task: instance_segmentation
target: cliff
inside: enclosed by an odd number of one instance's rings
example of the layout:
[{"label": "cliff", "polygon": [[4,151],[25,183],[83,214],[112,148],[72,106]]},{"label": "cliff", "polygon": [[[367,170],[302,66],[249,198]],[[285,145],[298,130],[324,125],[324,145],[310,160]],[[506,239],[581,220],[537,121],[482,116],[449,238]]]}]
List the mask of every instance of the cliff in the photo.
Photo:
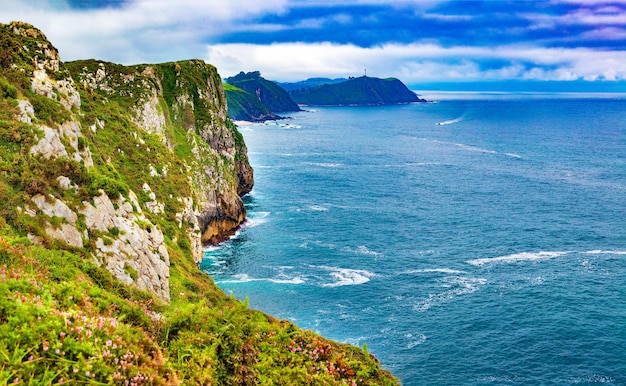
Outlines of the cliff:
[{"label": "cliff", "polygon": [[253,122],[258,122],[281,119],[281,117],[275,114],[268,108],[254,95],[237,87],[228,84],[224,84],[224,88],[227,99],[229,117],[234,120],[237,120]]},{"label": "cliff", "polygon": [[224,79],[227,83],[245,91],[257,97],[259,101],[271,111],[275,113],[300,111],[299,106],[294,102],[286,91],[280,87],[277,83],[264,79],[258,71],[247,73],[240,72],[238,75]]},{"label": "cliff", "polygon": [[418,98],[416,94],[408,89],[400,80],[393,78],[383,79],[372,77],[363,76],[358,78],[352,78],[346,81],[337,83],[325,83],[318,87],[294,89],[289,94],[295,102],[306,105],[329,106],[347,106],[351,105],[364,106],[395,104],[419,102],[425,102],[425,100]]},{"label": "cliff", "polygon": [[361,349],[332,342],[256,311],[219,291],[209,276],[197,270],[204,243],[215,243],[229,235],[246,219],[241,197],[252,189],[253,178],[242,136],[227,116],[225,97],[217,69],[198,60],[152,65],[125,66],[93,60],[64,63],[42,32],[25,22],[0,25],[0,352],[0,377],[5,383],[164,384],[300,384],[304,383],[337,384],[362,381],[371,384],[394,384],[394,379],[369,355]]}]

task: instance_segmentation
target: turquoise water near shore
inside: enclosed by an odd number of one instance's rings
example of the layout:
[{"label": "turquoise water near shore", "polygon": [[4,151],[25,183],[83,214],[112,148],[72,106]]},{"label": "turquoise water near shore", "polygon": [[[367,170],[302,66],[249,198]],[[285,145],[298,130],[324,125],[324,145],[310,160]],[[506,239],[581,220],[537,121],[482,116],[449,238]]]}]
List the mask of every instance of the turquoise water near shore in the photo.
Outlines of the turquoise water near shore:
[{"label": "turquoise water near shore", "polygon": [[427,99],[442,98],[436,103],[376,107],[322,108],[293,114],[291,119],[272,124],[241,125],[255,172],[255,189],[245,199],[250,219],[236,237],[218,247],[207,249],[201,267],[212,275],[221,288],[241,299],[248,297],[250,306],[340,341],[366,347],[406,385],[437,384],[626,384],[626,95],[582,95],[424,94]]}]

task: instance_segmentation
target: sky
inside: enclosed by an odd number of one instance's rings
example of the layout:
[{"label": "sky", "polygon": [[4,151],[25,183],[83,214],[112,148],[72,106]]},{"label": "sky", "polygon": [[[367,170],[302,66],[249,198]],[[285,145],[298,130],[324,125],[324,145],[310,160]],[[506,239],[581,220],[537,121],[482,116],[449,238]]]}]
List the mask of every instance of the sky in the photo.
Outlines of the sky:
[{"label": "sky", "polygon": [[26,21],[43,31],[59,52],[63,61],[94,58],[122,64],[154,63],[199,58],[216,66],[224,78],[242,71],[260,71],[265,78],[285,82],[317,77],[333,78],[355,76],[397,77],[414,89],[464,86],[481,87],[525,87],[529,84],[570,91],[606,90],[626,92],[626,0],[492,0],[488,1],[400,0],[126,0],[2,0],[0,22]]}]

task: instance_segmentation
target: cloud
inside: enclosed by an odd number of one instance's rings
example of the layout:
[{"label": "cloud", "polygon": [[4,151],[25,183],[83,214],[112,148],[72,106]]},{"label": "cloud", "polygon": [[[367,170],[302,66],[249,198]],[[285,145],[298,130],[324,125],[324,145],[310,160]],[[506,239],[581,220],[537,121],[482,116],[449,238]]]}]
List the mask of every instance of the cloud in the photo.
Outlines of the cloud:
[{"label": "cloud", "polygon": [[400,77],[405,82],[519,79],[560,79],[625,80],[626,0],[589,1],[585,0],[551,0],[537,6],[536,2],[473,2],[471,8],[464,1],[422,0],[339,0],[330,2],[321,0],[180,0],[99,0],[86,4],[81,0],[3,0],[0,22],[23,20],[31,23],[42,30],[59,50],[63,60],[94,58],[125,64],[152,63],[200,57],[216,65],[223,76],[230,76],[242,71],[261,70],[267,78],[288,81],[314,76],[360,76],[366,67],[368,75]]},{"label": "cloud", "polygon": [[262,2],[252,2],[245,0],[187,0],[183,2],[167,0],[139,0],[129,1],[118,7],[74,9],[65,1],[55,2],[54,8],[45,0],[36,0],[29,2],[18,0],[3,0],[3,9],[0,22],[6,23],[15,20],[26,21],[41,29],[59,50],[64,61],[93,57],[128,64],[151,60],[173,60],[198,56],[202,51],[202,42],[220,35],[252,18],[269,13],[279,14],[285,10],[288,0],[266,0]]},{"label": "cloud", "polygon": [[491,47],[480,47],[466,46],[446,47],[436,44],[387,44],[370,48],[326,43],[282,43],[269,45],[227,44],[209,46],[205,60],[216,65],[223,77],[230,76],[242,71],[260,70],[267,78],[282,81],[293,81],[315,76],[334,77],[361,76],[366,68],[368,74],[381,77],[396,76],[409,83],[440,81],[471,81],[517,79],[548,80],[574,80],[578,79],[593,80],[626,80],[626,52],[568,48],[549,48],[515,45]]}]

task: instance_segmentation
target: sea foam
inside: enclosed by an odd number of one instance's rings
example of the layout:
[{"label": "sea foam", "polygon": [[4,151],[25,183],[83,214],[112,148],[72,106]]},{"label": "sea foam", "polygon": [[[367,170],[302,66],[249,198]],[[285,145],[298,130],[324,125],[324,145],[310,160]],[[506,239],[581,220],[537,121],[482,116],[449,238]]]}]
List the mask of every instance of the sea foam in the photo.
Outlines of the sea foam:
[{"label": "sea foam", "polygon": [[438,293],[433,293],[429,294],[428,298],[416,303],[413,308],[416,311],[424,312],[428,310],[432,307],[452,300],[458,296],[474,293],[488,282],[485,278],[479,278],[459,276],[453,276],[446,279],[442,285],[442,287],[447,289]]},{"label": "sea foam", "polygon": [[351,285],[357,285],[366,283],[370,281],[370,278],[376,276],[375,274],[366,270],[352,269],[324,266],[318,266],[317,268],[330,272],[329,274],[334,280],[334,282],[322,284],[323,287],[335,287]]},{"label": "sea foam", "polygon": [[304,284],[305,280],[301,277],[287,278],[253,278],[246,274],[238,274],[229,279],[225,280],[221,280],[217,283],[244,283],[256,281],[265,281],[274,283],[279,284]]},{"label": "sea foam", "polygon": [[495,263],[513,263],[523,261],[530,261],[543,260],[557,257],[565,255],[570,252],[554,251],[541,251],[539,252],[525,252],[502,256],[490,258],[483,258],[475,259],[467,261],[467,263],[476,266],[482,266],[486,264]]},{"label": "sea foam", "polygon": [[457,270],[446,268],[430,268],[426,269],[422,269],[410,270],[402,272],[402,274],[410,274],[429,273],[434,273],[455,274],[461,274],[465,273],[465,271]]}]

